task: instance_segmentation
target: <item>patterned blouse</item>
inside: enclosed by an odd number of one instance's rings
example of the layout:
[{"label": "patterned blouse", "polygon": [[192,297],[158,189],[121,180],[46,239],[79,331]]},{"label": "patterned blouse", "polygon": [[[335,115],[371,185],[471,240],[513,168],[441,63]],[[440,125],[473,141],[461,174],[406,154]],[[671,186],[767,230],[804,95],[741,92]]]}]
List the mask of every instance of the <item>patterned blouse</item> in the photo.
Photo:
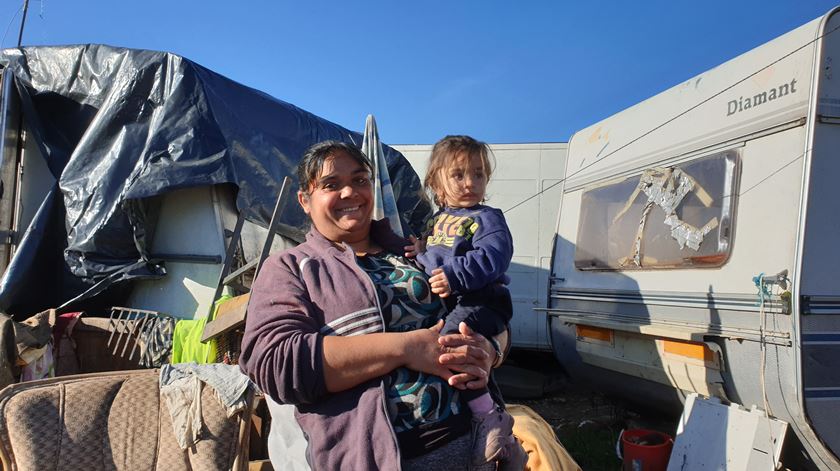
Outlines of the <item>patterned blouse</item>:
[{"label": "patterned blouse", "polygon": [[[388,384],[387,397],[390,417],[399,441],[403,459],[429,452],[463,433],[468,414],[459,415],[462,410],[457,389],[451,387],[440,377],[410,370],[406,368],[398,368],[391,373]],[[391,332],[402,332],[431,327],[446,314],[443,304],[437,296],[432,294],[427,275],[404,257],[386,253],[358,257],[358,264],[370,277],[376,286],[380,304],[387,330]]]}]

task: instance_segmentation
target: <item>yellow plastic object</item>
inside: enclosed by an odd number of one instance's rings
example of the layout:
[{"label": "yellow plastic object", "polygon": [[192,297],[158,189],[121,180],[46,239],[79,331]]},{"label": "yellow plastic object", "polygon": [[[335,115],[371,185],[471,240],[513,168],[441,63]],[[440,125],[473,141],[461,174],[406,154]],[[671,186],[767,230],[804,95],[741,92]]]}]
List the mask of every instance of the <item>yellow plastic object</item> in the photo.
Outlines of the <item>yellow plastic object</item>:
[{"label": "yellow plastic object", "polygon": [[[192,320],[179,320],[176,325],[173,335],[172,364],[190,362],[195,362],[200,364],[209,363],[215,363],[217,356],[217,343],[214,338],[206,343],[200,342],[207,320],[207,318]],[[232,298],[230,295],[223,295],[214,304],[214,308],[213,317],[215,317],[220,305]]]}]

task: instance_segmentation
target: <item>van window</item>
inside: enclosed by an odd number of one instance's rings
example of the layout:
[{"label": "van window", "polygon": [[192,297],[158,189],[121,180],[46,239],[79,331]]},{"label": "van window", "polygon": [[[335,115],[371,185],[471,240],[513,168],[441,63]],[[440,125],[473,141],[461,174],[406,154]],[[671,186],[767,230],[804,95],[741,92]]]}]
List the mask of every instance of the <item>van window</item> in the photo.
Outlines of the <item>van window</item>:
[{"label": "van window", "polygon": [[725,264],[731,250],[735,204],[739,171],[739,151],[726,151],[676,166],[648,168],[638,175],[584,189],[575,254],[575,267],[581,270],[629,270],[688,267],[716,267]]}]

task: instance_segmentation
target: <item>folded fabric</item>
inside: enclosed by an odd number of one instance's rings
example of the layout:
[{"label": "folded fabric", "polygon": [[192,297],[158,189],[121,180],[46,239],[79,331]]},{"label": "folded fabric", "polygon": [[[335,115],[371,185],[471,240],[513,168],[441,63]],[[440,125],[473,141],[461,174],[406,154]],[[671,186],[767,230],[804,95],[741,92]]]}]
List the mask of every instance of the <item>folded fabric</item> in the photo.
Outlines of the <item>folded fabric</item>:
[{"label": "folded fabric", "polygon": [[20,382],[37,380],[55,376],[55,366],[52,343],[50,343],[40,348],[28,348],[21,357],[21,361],[26,363],[21,368]]},{"label": "folded fabric", "polygon": [[528,406],[509,404],[505,407],[514,419],[513,433],[528,454],[527,471],[580,471],[581,469],[557,439],[556,435],[550,425]]},{"label": "folded fabric", "polygon": [[164,364],[160,371],[160,392],[169,410],[173,425],[174,433],[180,447],[186,449],[200,440],[203,426],[201,415],[201,390],[205,383],[214,389],[215,395],[226,409],[227,416],[230,417],[245,407],[245,393],[252,384],[249,378],[241,373],[238,366],[215,363],[211,364],[181,363],[181,364]]},{"label": "folded fabric", "polygon": [[76,351],[76,345],[73,339],[73,330],[78,323],[84,312],[73,312],[58,315],[56,319],[56,323],[53,329],[53,338],[55,369],[56,376],[70,375],[79,373],[80,368]]}]

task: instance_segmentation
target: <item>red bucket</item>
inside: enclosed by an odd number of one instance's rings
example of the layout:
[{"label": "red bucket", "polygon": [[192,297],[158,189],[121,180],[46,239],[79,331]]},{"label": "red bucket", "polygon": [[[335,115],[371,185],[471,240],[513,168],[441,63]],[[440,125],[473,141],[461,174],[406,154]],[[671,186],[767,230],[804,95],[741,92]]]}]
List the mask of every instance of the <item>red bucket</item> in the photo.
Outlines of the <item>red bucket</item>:
[{"label": "red bucket", "polygon": [[674,441],[669,435],[657,431],[642,429],[631,429],[622,432],[620,439],[623,450],[623,471],[666,471]]}]

